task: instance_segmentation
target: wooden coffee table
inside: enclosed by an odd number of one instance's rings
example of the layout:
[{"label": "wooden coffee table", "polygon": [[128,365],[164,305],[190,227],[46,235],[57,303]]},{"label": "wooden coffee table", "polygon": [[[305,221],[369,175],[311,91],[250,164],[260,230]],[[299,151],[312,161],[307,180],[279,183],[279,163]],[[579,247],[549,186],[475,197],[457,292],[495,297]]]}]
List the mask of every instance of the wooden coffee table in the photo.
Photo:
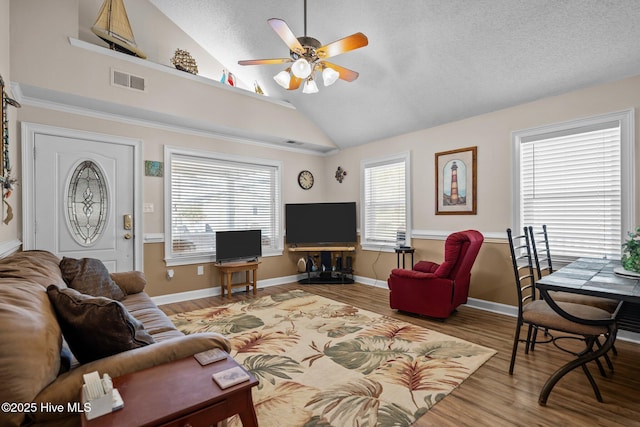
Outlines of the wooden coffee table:
[{"label": "wooden coffee table", "polygon": [[252,399],[251,389],[259,383],[251,374],[250,380],[223,390],[216,383],[212,378],[212,374],[239,365],[236,361],[229,356],[224,360],[201,366],[193,356],[122,376],[113,379],[114,387],[117,388],[124,402],[124,408],[103,416],[88,420],[82,414],[82,426],[91,427],[110,427],[114,426],[125,427],[159,426],[176,427],[190,426],[194,427],[214,425],[236,414],[240,415],[243,426],[257,426],[257,419]]}]

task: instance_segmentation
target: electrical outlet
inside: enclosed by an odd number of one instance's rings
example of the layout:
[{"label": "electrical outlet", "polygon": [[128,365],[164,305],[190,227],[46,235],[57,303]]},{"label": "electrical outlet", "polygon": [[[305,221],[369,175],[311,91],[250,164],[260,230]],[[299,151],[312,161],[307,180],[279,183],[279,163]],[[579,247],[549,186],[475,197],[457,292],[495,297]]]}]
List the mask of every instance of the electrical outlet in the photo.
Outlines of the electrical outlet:
[{"label": "electrical outlet", "polygon": [[169,269],[168,271],[167,269],[166,275],[168,280],[171,280],[174,276],[174,271],[173,269]]},{"label": "electrical outlet", "polygon": [[204,273],[204,267],[202,265],[198,265],[200,266],[197,266],[197,275],[203,275]]}]

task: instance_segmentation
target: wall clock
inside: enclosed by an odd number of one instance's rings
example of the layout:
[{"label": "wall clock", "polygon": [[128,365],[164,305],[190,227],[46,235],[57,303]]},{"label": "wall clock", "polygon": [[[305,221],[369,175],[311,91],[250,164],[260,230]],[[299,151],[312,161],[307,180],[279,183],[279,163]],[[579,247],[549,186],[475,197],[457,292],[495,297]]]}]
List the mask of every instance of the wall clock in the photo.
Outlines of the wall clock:
[{"label": "wall clock", "polygon": [[302,189],[308,190],[309,189],[313,186],[314,182],[314,178],[312,173],[308,170],[304,170],[299,173],[298,178],[298,183]]}]

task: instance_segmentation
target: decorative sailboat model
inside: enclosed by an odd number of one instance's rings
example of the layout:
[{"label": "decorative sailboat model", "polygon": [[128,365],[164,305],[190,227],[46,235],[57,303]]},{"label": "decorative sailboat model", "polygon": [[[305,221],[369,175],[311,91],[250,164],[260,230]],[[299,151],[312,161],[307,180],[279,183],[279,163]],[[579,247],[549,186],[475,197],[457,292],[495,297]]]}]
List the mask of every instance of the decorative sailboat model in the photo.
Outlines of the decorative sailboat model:
[{"label": "decorative sailboat model", "polygon": [[126,11],[122,0],[105,0],[101,8],[97,19],[92,28],[93,33],[95,34],[107,43],[111,49],[146,59],[146,55],[141,51],[137,47]]}]

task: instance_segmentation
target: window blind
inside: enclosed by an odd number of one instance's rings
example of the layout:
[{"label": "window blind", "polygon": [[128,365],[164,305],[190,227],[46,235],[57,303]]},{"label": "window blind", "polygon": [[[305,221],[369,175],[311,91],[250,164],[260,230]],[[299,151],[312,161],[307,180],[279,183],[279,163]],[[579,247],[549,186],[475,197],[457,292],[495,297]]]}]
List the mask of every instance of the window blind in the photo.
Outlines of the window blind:
[{"label": "window blind", "polygon": [[362,205],[363,209],[363,219],[361,241],[362,245],[395,246],[398,231],[406,232],[408,227],[407,210],[407,188],[406,177],[407,159],[403,157],[380,162],[365,163],[363,169],[363,180],[364,184]]},{"label": "window blind", "polygon": [[531,225],[539,229],[545,223],[548,228],[550,245],[553,256],[574,258],[582,256],[620,258],[622,217],[621,198],[621,149],[620,122],[614,121],[523,139],[520,151],[521,226]]},{"label": "window blind", "polygon": [[277,249],[281,238],[280,215],[280,192],[277,166],[174,153],[171,158],[171,183],[170,187],[172,256],[176,257],[208,254],[213,255],[215,251],[215,231],[261,229],[263,252],[267,249]]}]

